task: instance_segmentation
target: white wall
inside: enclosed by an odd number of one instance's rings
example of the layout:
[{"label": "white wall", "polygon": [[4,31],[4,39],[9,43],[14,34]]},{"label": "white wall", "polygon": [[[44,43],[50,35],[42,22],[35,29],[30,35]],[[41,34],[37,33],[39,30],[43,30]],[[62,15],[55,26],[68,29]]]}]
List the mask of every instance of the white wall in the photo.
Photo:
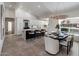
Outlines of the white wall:
[{"label": "white wall", "polygon": [[23,20],[29,20],[29,25],[31,28],[32,24],[34,26],[38,26],[39,28],[43,26],[44,22],[43,24],[43,21],[38,20],[38,19],[29,13],[19,8],[18,9],[17,8],[15,12],[16,24],[16,32],[14,33],[18,34],[22,34],[23,29],[24,25]]},{"label": "white wall", "polygon": [[15,9],[17,10],[7,9],[6,7],[5,13],[5,17],[14,18],[15,18],[15,34],[21,34],[23,30],[23,26],[24,26],[23,20],[29,20],[29,24],[30,28],[32,25],[35,26],[40,27],[38,28],[43,28],[44,24],[47,24],[43,22],[47,22],[45,21],[41,21],[39,20],[35,17],[29,13],[20,8]]},{"label": "white wall", "polygon": [[16,34],[21,34],[23,30],[24,24],[23,25],[23,20],[26,20],[24,19],[29,20],[32,18],[33,19],[31,15],[28,13],[27,13],[23,10],[19,8],[15,10],[15,14],[16,22]]},{"label": "white wall", "polygon": [[15,18],[15,10],[6,8],[5,11],[5,17],[14,18]]}]

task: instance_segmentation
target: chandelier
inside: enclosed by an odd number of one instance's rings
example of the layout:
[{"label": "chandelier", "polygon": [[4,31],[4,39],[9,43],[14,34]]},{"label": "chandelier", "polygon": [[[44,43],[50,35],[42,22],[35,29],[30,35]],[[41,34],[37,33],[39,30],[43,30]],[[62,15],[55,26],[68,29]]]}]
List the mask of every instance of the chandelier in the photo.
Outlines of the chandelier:
[{"label": "chandelier", "polygon": [[58,16],[54,16],[51,18],[56,19],[64,19],[68,17],[67,15],[56,15]]},{"label": "chandelier", "polygon": [[[60,13],[59,15],[58,12],[60,10],[58,9],[59,7],[58,6],[61,6],[65,4],[63,2],[62,5],[58,3],[58,5],[56,6],[56,15],[55,16],[52,16],[50,18],[57,19],[58,20],[58,19],[64,19],[68,17],[68,15],[65,15]],[[63,10],[65,10],[63,6]],[[58,14],[58,15],[57,14]]]}]

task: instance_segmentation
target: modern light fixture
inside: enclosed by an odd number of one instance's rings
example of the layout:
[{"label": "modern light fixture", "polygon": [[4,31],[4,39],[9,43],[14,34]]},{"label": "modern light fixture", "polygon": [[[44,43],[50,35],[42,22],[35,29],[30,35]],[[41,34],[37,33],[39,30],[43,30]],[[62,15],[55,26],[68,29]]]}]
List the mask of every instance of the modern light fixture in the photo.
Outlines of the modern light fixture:
[{"label": "modern light fixture", "polygon": [[65,18],[68,19],[79,19],[79,17],[72,17],[70,18]]},{"label": "modern light fixture", "polygon": [[64,19],[68,17],[67,15],[58,15],[53,17],[55,19]]},{"label": "modern light fixture", "polygon": [[40,8],[42,6],[38,5],[37,7]]},{"label": "modern light fixture", "polygon": [[[58,11],[58,6],[62,6],[61,5],[57,5],[56,8],[56,15],[55,16],[51,16],[51,18],[59,20],[57,19],[65,19],[69,16],[68,15],[64,15],[60,14],[59,16]],[[63,6],[63,11],[65,9]],[[65,4],[63,3],[62,3],[63,5]]]},{"label": "modern light fixture", "polygon": [[9,7],[12,7],[12,5],[9,5]]}]

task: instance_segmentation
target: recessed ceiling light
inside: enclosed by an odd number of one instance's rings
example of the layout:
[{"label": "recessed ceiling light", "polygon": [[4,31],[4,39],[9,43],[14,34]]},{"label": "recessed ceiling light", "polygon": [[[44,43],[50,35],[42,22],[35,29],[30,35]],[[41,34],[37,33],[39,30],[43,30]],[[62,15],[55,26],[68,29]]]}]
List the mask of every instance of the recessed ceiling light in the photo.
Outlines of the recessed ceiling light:
[{"label": "recessed ceiling light", "polygon": [[12,5],[9,5],[9,7],[12,7]]},{"label": "recessed ceiling light", "polygon": [[37,7],[40,8],[42,6],[38,5]]}]

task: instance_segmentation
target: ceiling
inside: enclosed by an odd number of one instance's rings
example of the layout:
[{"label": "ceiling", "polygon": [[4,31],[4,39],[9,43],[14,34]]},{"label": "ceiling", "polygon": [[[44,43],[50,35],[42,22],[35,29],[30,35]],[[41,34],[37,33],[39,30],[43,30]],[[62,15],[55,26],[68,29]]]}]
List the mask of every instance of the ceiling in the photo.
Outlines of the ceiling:
[{"label": "ceiling", "polygon": [[77,2],[5,2],[5,7],[11,9],[15,9],[20,7],[24,10],[30,13],[38,18],[42,17],[44,17],[42,18],[47,17],[51,15],[55,15],[55,14],[67,12],[78,9],[79,3]]}]

